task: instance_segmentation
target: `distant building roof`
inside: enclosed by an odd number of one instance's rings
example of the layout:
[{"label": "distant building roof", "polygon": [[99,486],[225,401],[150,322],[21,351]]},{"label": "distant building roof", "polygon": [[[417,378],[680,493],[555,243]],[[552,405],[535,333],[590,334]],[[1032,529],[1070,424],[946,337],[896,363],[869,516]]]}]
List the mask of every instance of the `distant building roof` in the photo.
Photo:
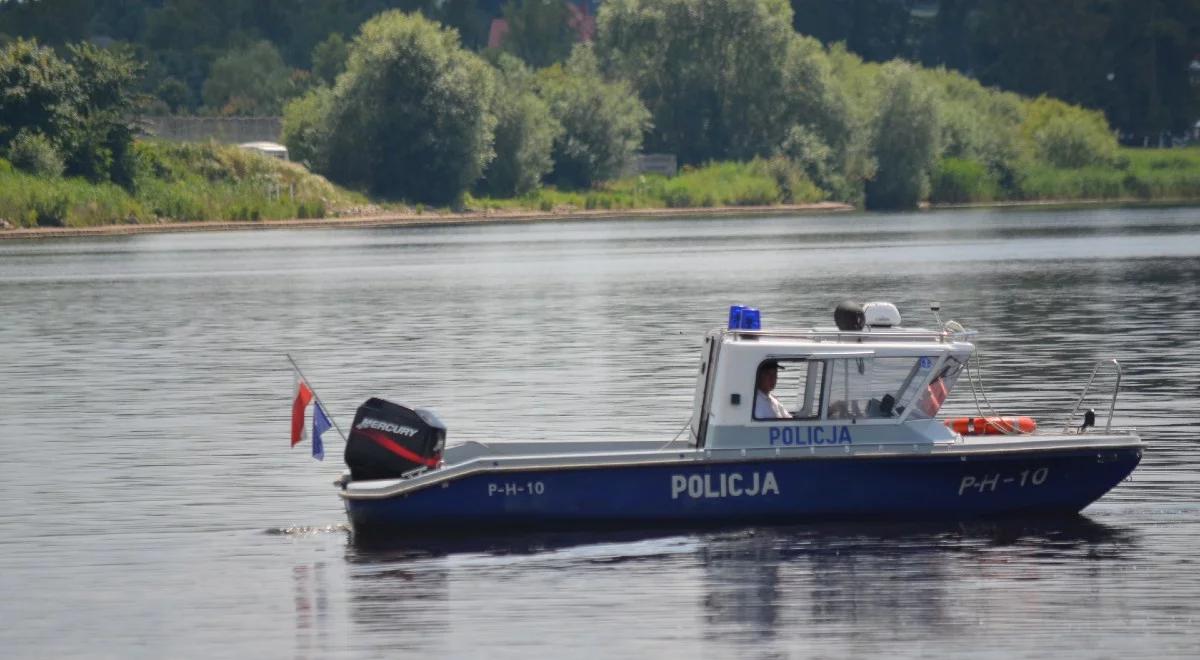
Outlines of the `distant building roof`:
[{"label": "distant building roof", "polygon": [[284,160],[288,160],[288,151],[286,146],[277,143],[264,141],[249,142],[238,144],[240,148],[256,151],[277,158]]}]

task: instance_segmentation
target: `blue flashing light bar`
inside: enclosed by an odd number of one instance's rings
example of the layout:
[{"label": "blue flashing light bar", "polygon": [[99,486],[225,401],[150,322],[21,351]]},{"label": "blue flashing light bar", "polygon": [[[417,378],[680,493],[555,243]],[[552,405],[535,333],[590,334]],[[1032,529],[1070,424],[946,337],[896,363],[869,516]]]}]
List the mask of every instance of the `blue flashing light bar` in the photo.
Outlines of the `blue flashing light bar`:
[{"label": "blue flashing light bar", "polygon": [[737,329],[740,327],[742,313],[745,307],[741,305],[734,305],[730,307],[729,314],[728,329],[732,330]]},{"label": "blue flashing light bar", "polygon": [[760,310],[740,305],[734,305],[730,307],[728,329],[733,330],[741,329],[744,330],[761,330],[761,315]]}]

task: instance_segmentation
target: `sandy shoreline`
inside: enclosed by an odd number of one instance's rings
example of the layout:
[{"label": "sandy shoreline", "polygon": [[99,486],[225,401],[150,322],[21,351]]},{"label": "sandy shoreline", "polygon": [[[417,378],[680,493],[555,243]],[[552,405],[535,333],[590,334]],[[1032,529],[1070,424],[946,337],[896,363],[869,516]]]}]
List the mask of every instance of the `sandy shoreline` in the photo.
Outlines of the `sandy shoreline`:
[{"label": "sandy shoreline", "polygon": [[854,206],[833,202],[824,202],[815,204],[665,209],[581,210],[556,212],[510,211],[489,211],[458,213],[398,213],[334,218],[224,222],[192,222],[149,224],[124,224],[77,228],[43,227],[0,230],[0,239],[43,239],[159,233],[252,230],[312,228],[429,226],[486,223],[504,223],[627,218],[760,216],[846,212],[854,210]]}]

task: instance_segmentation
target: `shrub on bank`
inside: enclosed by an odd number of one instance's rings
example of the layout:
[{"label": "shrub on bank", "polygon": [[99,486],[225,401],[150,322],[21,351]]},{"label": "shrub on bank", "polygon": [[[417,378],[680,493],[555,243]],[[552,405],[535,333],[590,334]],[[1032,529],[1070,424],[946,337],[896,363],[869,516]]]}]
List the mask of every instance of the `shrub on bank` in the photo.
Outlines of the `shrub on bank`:
[{"label": "shrub on bank", "polygon": [[936,165],[931,177],[931,186],[930,201],[934,203],[960,203],[993,201],[998,197],[999,187],[994,175],[990,173],[984,164],[970,159],[952,158],[945,158]]},{"label": "shrub on bank", "polygon": [[1102,113],[1067,104],[1055,99],[1042,97],[1026,103],[1021,130],[1022,137],[1029,143],[1042,162],[1060,168],[1079,168],[1091,166],[1107,166],[1115,163],[1118,149],[1117,141]]},{"label": "shrub on bank", "polygon": [[786,157],[777,156],[767,159],[757,159],[750,164],[750,173],[771,178],[778,189],[778,195],[776,200],[768,203],[800,204],[817,202],[827,198],[827,193],[820,188],[810,179],[804,163],[800,163]]},{"label": "shrub on bank", "polygon": [[17,168],[35,176],[46,177],[57,177],[62,175],[65,166],[63,159],[53,144],[41,133],[26,131],[20,131],[8,146],[7,155],[9,162]]}]

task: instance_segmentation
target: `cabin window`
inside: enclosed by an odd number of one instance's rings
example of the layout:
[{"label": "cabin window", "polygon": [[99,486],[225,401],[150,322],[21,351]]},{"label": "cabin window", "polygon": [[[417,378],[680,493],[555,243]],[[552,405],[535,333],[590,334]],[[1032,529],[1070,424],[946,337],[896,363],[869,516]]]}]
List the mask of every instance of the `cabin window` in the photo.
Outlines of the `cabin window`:
[{"label": "cabin window", "polygon": [[956,358],[951,357],[942,365],[937,374],[930,382],[928,386],[921,388],[917,402],[910,416],[911,419],[930,419],[935,417],[962,373],[965,365]]},{"label": "cabin window", "polygon": [[830,390],[826,416],[831,419],[866,418],[898,418],[923,395],[922,385],[938,358],[927,356],[907,357],[872,357],[835,359],[830,361]]},{"label": "cabin window", "polygon": [[868,403],[870,399],[872,358],[859,358],[835,359],[830,361],[830,382],[829,401],[826,416],[831,419],[840,419],[865,417]]},{"label": "cabin window", "polygon": [[[754,402],[752,416],[756,420],[799,419],[817,419],[821,410],[821,395],[824,383],[825,363],[818,360],[788,359],[778,359],[761,362],[756,374]],[[779,368],[774,370],[769,367],[771,363],[777,364]],[[773,370],[775,374],[773,383],[770,374]]]}]

